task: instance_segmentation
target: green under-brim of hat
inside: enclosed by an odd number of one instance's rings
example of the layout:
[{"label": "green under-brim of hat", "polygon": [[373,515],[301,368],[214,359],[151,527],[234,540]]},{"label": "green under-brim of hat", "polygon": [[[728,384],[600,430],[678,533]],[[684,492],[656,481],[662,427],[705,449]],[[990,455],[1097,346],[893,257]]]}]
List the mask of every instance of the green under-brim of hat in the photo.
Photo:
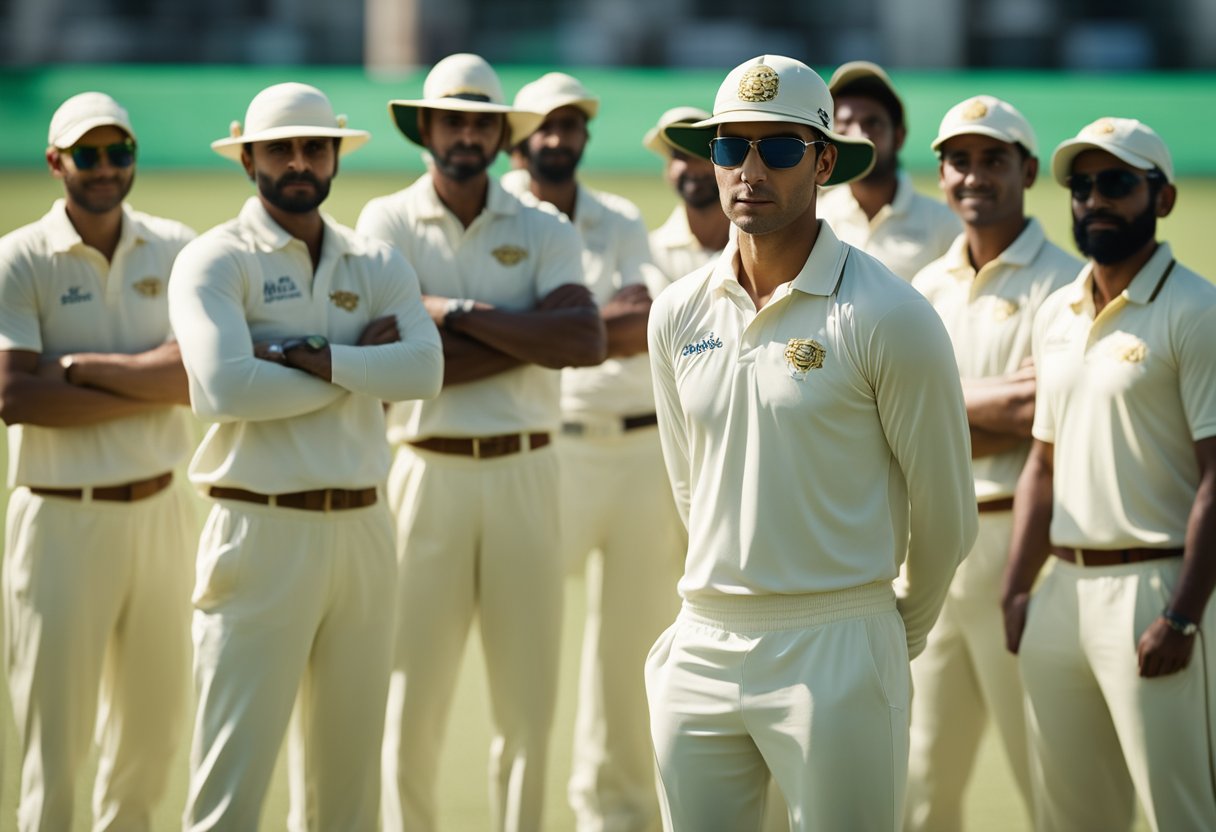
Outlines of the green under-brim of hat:
[{"label": "green under-brim of hat", "polygon": [[[788,118],[772,118],[770,114],[754,111],[747,111],[744,118],[731,118],[729,113],[694,125],[673,125],[666,128],[663,132],[668,141],[680,149],[703,159],[710,160],[709,141],[715,137],[719,124],[735,122],[759,122],[778,121],[792,123]],[[875,159],[874,146],[867,140],[853,140],[831,132],[816,125],[807,125],[817,130],[838,148],[837,164],[825,185],[842,184],[853,181],[865,175],[872,169]]]},{"label": "green under-brim of hat", "polygon": [[413,143],[421,147],[425,147],[419,128],[418,111],[425,109],[480,113],[495,113],[506,115],[510,134],[510,144],[534,132],[544,120],[544,115],[518,110],[506,105],[452,97],[443,99],[417,100],[394,100],[387,103],[390,115],[395,125],[402,134]]}]

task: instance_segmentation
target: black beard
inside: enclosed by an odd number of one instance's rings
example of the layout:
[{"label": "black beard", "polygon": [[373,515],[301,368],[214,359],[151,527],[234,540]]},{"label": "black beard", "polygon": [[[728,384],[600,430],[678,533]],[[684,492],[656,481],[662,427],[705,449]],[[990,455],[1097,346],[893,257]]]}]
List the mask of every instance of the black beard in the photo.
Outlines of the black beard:
[{"label": "black beard", "polygon": [[[1100,264],[1107,265],[1121,262],[1140,250],[1155,237],[1157,220],[1154,204],[1151,200],[1144,212],[1128,221],[1116,216],[1101,212],[1092,212],[1078,219],[1074,215],[1073,230],[1074,240],[1080,253]],[[1099,218],[1116,223],[1118,227],[1114,230],[1089,231],[1089,226],[1092,221]]]},{"label": "black beard", "polygon": [[719,203],[719,194],[716,179],[713,175],[694,177],[685,173],[677,177],[676,187],[679,194],[687,206],[695,210],[701,210]]},{"label": "black beard", "polygon": [[[330,190],[330,181],[321,182],[312,172],[287,173],[277,180],[273,180],[269,175],[258,172],[257,177],[258,189],[263,198],[273,206],[285,212],[295,214],[307,214],[318,208],[326,199]],[[314,194],[289,197],[284,194],[285,186],[294,182],[308,182],[314,186]]]},{"label": "black beard", "polygon": [[581,154],[577,155],[567,150],[558,150],[544,149],[537,153],[527,155],[529,163],[529,170],[533,177],[551,184],[561,184],[569,182],[574,179],[577,168],[581,158]]},{"label": "black beard", "polygon": [[[485,172],[493,161],[492,157],[487,157],[480,147],[458,145],[449,149],[448,153],[443,158],[434,156],[434,165],[439,172],[446,177],[457,182],[464,182],[472,179]],[[475,162],[453,162],[452,158],[454,151],[474,152],[479,159]]]},{"label": "black beard", "polygon": [[88,213],[99,215],[108,213],[123,203],[132,188],[134,179],[134,171],[124,180],[123,175],[116,175],[110,178],[119,185],[118,190],[112,195],[103,196],[92,192],[89,186],[102,180],[93,179],[85,181],[78,174],[69,178],[65,178],[65,187],[73,202]]}]

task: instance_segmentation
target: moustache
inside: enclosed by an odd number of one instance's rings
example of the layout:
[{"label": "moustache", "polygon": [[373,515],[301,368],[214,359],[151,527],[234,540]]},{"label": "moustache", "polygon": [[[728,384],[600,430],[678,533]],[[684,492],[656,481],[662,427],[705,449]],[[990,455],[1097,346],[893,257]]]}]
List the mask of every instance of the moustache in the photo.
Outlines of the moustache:
[{"label": "moustache", "polygon": [[1096,222],[1104,222],[1114,224],[1120,228],[1124,228],[1129,224],[1121,217],[1100,211],[1096,211],[1087,214],[1080,218],[1076,223],[1083,229],[1088,230],[1091,225]]},{"label": "moustache", "polygon": [[293,183],[305,182],[317,187],[321,184],[315,175],[306,171],[300,172],[289,172],[280,177],[276,182],[276,187],[280,188]]}]

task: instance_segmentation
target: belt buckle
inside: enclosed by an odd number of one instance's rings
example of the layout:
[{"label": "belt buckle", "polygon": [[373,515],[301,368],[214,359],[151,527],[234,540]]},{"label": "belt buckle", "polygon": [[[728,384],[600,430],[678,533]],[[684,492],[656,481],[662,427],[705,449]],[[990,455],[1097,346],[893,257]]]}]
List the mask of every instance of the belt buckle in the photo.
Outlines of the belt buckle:
[{"label": "belt buckle", "polygon": [[481,441],[480,437],[472,437],[472,454],[473,458],[479,460],[481,457]]},{"label": "belt buckle", "polygon": [[1086,566],[1082,549],[1073,547],[1072,551],[1074,555],[1076,565],[1083,567]]},{"label": "belt buckle", "polygon": [[323,511],[327,513],[333,511],[333,489],[327,488],[323,490]]}]

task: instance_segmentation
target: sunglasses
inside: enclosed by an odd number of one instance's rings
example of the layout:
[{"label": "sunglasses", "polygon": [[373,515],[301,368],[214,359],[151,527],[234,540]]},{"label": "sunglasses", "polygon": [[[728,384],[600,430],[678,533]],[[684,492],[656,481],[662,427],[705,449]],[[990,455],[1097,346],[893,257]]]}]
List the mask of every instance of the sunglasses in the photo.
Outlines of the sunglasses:
[{"label": "sunglasses", "polygon": [[734,168],[742,165],[753,146],[757,149],[762,162],[770,169],[785,169],[794,167],[802,161],[808,147],[815,145],[827,145],[827,140],[807,141],[794,137],[770,137],[754,140],[737,137],[717,137],[710,140],[710,159],[715,165],[725,168]]},{"label": "sunglasses", "polygon": [[71,156],[77,169],[86,171],[95,168],[100,162],[102,155],[107,158],[111,166],[124,169],[129,167],[134,163],[136,154],[136,145],[132,140],[102,146],[78,145],[71,147],[67,151]]},{"label": "sunglasses", "polygon": [[1150,171],[1142,176],[1124,168],[1113,168],[1100,171],[1095,174],[1074,174],[1069,176],[1066,182],[1074,200],[1081,202],[1088,200],[1095,188],[1100,195],[1108,199],[1121,199],[1130,194],[1143,179],[1150,182],[1159,181],[1163,176],[1155,171]]}]

